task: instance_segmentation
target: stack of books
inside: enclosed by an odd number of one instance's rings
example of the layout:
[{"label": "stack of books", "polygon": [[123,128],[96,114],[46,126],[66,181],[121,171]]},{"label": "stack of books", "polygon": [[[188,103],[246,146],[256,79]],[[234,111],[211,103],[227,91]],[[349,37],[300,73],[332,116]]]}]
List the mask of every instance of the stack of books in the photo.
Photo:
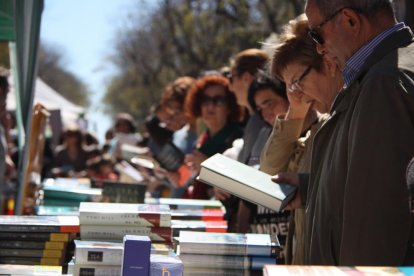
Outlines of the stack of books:
[{"label": "stack of books", "polygon": [[41,202],[41,205],[48,206],[58,206],[79,207],[80,202],[89,201],[102,201],[102,188],[92,188],[91,183],[89,179],[64,178],[58,178],[54,179],[50,178],[44,181],[42,185],[43,194]]},{"label": "stack of books", "polygon": [[[123,259],[123,254],[124,248],[123,243],[119,243],[100,241],[93,241],[75,240],[75,252],[73,261],[69,263],[68,273],[75,275],[121,275],[121,267]],[[151,244],[151,255],[155,255],[174,256],[174,252],[170,246],[162,244]]]},{"label": "stack of books", "polygon": [[272,238],[269,234],[248,234],[226,233],[209,233],[180,231],[179,244],[177,251],[184,265],[184,275],[248,275],[257,272],[261,272],[265,264],[276,264],[276,257],[281,250],[280,245],[276,237]]},{"label": "stack of books", "polygon": [[73,240],[79,236],[79,220],[77,216],[0,216],[0,263],[5,264],[34,265],[41,265],[62,266],[66,265],[73,255]]},{"label": "stack of books", "polygon": [[414,267],[407,267],[409,266],[402,267],[380,266],[312,266],[283,265],[265,265],[263,269],[263,275],[265,276],[276,275],[280,276],[291,275],[329,275],[336,276],[357,275],[364,276],[362,275],[370,276],[383,275],[381,276],[392,275],[414,275]]},{"label": "stack of books", "polygon": [[134,235],[149,236],[153,243],[159,243],[172,244],[171,213],[168,205],[155,205],[143,204],[121,203],[114,203],[82,202],[79,209],[80,231],[81,240],[120,242],[122,242],[125,235]]}]

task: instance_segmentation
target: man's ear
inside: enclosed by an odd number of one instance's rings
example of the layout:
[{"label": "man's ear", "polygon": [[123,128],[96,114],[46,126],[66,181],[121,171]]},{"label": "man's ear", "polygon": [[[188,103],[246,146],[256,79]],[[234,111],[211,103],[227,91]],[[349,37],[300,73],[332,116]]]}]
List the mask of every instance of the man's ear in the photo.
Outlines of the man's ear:
[{"label": "man's ear", "polygon": [[241,77],[243,81],[244,82],[251,83],[254,77],[253,75],[246,71],[246,72],[243,73]]}]

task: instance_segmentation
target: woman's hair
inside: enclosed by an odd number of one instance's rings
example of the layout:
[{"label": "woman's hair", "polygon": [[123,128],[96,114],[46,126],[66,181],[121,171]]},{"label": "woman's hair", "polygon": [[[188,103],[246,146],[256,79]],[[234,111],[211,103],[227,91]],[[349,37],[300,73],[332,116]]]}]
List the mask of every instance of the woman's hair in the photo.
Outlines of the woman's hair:
[{"label": "woman's hair", "polygon": [[273,75],[280,79],[283,79],[281,75],[288,65],[294,63],[298,63],[306,66],[312,64],[314,69],[321,72],[323,68],[322,56],[317,51],[315,42],[308,36],[309,27],[308,26],[308,20],[305,14],[302,14],[289,22],[284,28],[283,32],[280,37],[280,44],[276,46],[271,63],[271,71]]},{"label": "woman's hair", "polygon": [[187,93],[194,83],[195,79],[191,77],[185,76],[177,78],[174,82],[173,82],[167,85],[161,98],[160,105],[165,105],[173,101],[179,103],[181,107],[183,107]]},{"label": "woman's hair", "polygon": [[64,140],[68,137],[75,137],[77,141],[76,145],[77,145],[78,148],[81,148],[83,145],[83,136],[82,131],[78,128],[73,127],[69,128],[66,128],[63,133],[62,136]]},{"label": "woman's hair", "polygon": [[204,91],[209,87],[218,85],[224,88],[227,105],[229,109],[228,120],[231,122],[239,122],[242,118],[243,114],[243,110],[237,103],[235,95],[229,90],[229,81],[226,77],[212,75],[210,76],[206,76],[197,80],[187,96],[185,104],[185,109],[187,113],[191,118],[195,119],[201,116],[201,101]]},{"label": "woman's hair", "polygon": [[232,74],[240,76],[246,72],[250,73],[251,75],[255,75],[259,69],[263,69],[266,65],[269,60],[269,55],[264,51],[259,49],[251,48],[253,49],[248,49],[240,52],[230,59],[230,65]]},{"label": "woman's hair", "polygon": [[252,109],[256,112],[257,108],[254,98],[257,92],[265,89],[269,89],[277,95],[281,97],[287,101],[286,87],[284,83],[277,79],[273,77],[268,73],[264,71],[260,70],[256,75],[255,79],[254,79],[249,88],[248,95],[248,101]]}]

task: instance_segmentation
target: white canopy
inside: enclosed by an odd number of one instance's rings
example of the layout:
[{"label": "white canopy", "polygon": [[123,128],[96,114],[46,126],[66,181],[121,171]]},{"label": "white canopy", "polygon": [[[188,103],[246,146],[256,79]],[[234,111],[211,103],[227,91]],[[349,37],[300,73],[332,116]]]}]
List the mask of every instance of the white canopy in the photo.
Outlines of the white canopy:
[{"label": "white canopy", "polygon": [[[35,83],[35,88],[33,104],[41,103],[41,104],[50,111],[55,110],[60,110],[61,115],[64,126],[68,126],[75,125],[79,114],[85,112],[85,110],[83,107],[76,105],[68,100],[62,96],[38,77],[37,76]],[[7,98],[7,110],[16,110],[16,99],[14,90],[13,79],[12,77],[9,78],[10,88],[10,92]]]}]

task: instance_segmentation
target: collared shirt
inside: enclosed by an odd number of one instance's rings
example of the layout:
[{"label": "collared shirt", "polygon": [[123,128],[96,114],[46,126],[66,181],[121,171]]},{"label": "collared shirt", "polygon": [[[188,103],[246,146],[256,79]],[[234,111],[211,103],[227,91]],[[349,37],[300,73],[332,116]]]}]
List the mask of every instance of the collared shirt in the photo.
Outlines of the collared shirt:
[{"label": "collared shirt", "polygon": [[372,53],[376,46],[388,36],[393,33],[405,27],[405,23],[401,22],[389,28],[378,35],[366,44],[359,49],[355,54],[353,54],[351,58],[346,61],[344,69],[342,73],[344,82],[346,88],[350,85],[360,71],[368,56]]}]

